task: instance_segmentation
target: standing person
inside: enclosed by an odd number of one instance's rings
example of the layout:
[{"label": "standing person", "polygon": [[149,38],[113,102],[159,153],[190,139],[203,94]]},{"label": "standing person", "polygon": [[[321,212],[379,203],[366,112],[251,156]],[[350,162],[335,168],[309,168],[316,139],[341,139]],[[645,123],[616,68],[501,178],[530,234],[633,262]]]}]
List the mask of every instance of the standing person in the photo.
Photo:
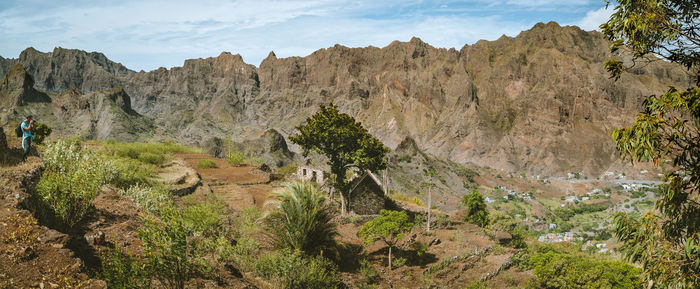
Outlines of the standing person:
[{"label": "standing person", "polygon": [[26,159],[28,155],[31,148],[31,143],[34,139],[32,132],[34,121],[31,115],[30,115],[22,122],[21,127],[23,133],[22,142],[22,146],[24,151],[23,156],[23,161],[26,161]]}]

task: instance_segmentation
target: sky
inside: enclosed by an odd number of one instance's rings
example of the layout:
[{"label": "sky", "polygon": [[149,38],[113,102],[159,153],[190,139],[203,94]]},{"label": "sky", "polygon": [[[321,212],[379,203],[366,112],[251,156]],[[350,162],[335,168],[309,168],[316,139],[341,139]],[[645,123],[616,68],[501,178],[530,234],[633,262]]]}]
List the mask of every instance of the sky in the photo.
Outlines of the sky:
[{"label": "sky", "polygon": [[459,48],[482,39],[494,40],[503,35],[514,36],[540,22],[555,21],[562,25],[576,25],[585,30],[594,30],[610,16],[612,9],[605,9],[605,0],[483,0],[459,1],[311,0],[307,1],[237,0],[224,1],[170,0],[1,0],[0,5],[0,57],[17,58],[20,52],[29,46],[46,53],[57,47],[103,52],[109,59],[123,64],[130,69],[148,71],[162,67],[182,66],[185,59],[212,57],[224,51],[240,54],[246,62],[257,66],[273,50],[278,57],[305,56],[316,50],[340,44],[350,47],[385,46],[395,40],[408,41],[415,36],[436,47]]}]

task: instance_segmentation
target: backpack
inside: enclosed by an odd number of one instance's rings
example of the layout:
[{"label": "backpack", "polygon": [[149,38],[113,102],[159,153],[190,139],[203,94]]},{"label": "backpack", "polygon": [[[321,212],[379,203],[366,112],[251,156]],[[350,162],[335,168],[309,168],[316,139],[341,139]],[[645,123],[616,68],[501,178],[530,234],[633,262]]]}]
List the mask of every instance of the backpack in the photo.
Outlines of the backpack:
[{"label": "backpack", "polygon": [[22,129],[21,127],[22,123],[21,121],[19,125],[18,123],[18,125],[15,129],[16,138],[17,137],[22,137],[23,135]]}]

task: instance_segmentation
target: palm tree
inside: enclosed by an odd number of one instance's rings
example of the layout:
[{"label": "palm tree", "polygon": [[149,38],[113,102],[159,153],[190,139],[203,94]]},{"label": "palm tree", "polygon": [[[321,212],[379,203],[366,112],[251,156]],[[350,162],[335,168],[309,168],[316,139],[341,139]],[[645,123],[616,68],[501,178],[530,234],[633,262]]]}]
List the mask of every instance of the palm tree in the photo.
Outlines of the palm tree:
[{"label": "palm tree", "polygon": [[273,245],[279,248],[290,248],[302,251],[308,254],[318,254],[328,249],[333,250],[336,244],[334,238],[338,235],[335,223],[331,223],[332,213],[330,208],[325,200],[324,194],[313,183],[302,181],[286,183],[286,187],[273,193],[277,201],[271,201],[277,208],[264,218],[264,227],[265,235],[269,237]]}]

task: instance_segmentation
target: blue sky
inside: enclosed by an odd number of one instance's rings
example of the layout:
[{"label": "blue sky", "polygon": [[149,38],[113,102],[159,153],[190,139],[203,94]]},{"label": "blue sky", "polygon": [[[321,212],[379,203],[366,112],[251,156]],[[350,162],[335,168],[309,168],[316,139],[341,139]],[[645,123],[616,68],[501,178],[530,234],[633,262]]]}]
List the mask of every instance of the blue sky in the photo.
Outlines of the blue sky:
[{"label": "blue sky", "polygon": [[121,63],[133,70],[151,70],[161,67],[181,66],[185,59],[216,56],[223,51],[241,54],[246,62],[257,66],[272,49],[278,57],[305,56],[318,49],[340,44],[351,47],[377,46],[382,48],[394,40],[406,41],[415,36],[434,46],[459,49],[465,44],[472,44],[481,39],[494,40],[503,35],[514,36],[540,22],[555,21],[563,25],[576,25],[586,30],[594,30],[610,16],[610,9],[606,10],[604,0],[495,0],[449,1],[320,0],[304,1],[297,0],[283,1],[259,0],[255,1],[103,0],[40,1],[36,0],[1,0],[0,5],[0,57],[16,58],[22,50],[30,46],[45,52],[60,47],[102,52],[110,59]]}]

